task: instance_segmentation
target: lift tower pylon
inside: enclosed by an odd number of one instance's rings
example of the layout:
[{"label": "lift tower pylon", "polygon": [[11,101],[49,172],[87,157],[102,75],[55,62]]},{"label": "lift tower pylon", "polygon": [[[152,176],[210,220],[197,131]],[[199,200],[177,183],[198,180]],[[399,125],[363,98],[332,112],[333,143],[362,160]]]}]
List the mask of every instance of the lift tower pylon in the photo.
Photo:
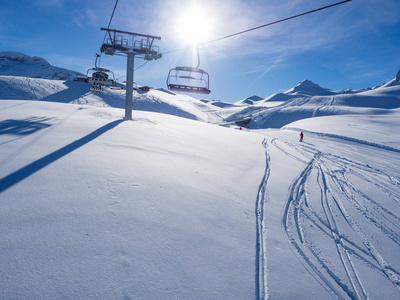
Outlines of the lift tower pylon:
[{"label": "lift tower pylon", "polygon": [[162,57],[158,47],[153,45],[154,40],[161,40],[161,37],[146,35],[113,29],[101,28],[102,31],[106,31],[107,38],[101,47],[100,51],[105,53],[107,55],[122,54],[127,56],[127,68],[126,91],[125,116],[125,120],[132,120],[133,92],[134,70],[134,61],[135,55],[149,61],[158,59]]}]

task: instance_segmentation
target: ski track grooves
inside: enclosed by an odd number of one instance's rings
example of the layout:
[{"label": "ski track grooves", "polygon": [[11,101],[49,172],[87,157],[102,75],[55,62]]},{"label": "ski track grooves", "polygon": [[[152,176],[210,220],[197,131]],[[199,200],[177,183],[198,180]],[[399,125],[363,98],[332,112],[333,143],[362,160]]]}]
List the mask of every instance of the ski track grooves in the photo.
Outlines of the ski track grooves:
[{"label": "ski track grooves", "polygon": [[[381,273],[400,292],[400,286],[399,271],[385,261],[384,257],[374,245],[375,240],[371,234],[359,225],[353,215],[356,213],[366,219],[371,227],[379,230],[395,247],[400,246],[400,236],[398,232],[400,225],[400,217],[391,211],[382,204],[368,196],[355,186],[346,175],[348,174],[380,190],[394,203],[399,204],[398,179],[380,170],[337,156],[321,152],[311,146],[274,140],[270,144],[289,157],[306,164],[299,175],[292,182],[288,194],[282,217],[282,225],[300,262],[322,287],[334,297],[341,299],[369,299],[368,292],[364,286],[353,260],[364,263],[377,273]],[[329,239],[328,245],[319,245],[317,240],[312,239],[314,233]],[[334,260],[340,263],[343,268],[342,272],[331,265]],[[313,185],[318,188],[319,192],[314,190],[310,191],[308,185]],[[334,248],[338,256],[330,254]],[[313,232],[306,224],[312,224]],[[264,203],[258,199],[258,206]],[[328,252],[324,255],[325,248]],[[346,236],[350,232],[350,237]]]},{"label": "ski track grooves", "polygon": [[255,263],[256,261],[255,272],[256,279],[255,281],[256,297],[254,298],[261,300],[266,299],[267,295],[267,266],[266,243],[266,234],[264,231],[265,226],[264,219],[264,208],[267,201],[267,196],[266,191],[269,178],[270,174],[270,158],[268,149],[267,144],[268,140],[265,138],[262,143],[265,149],[266,161],[266,166],[263,178],[259,187],[257,197],[255,215],[256,213],[256,226],[257,230],[256,235],[256,256]]}]

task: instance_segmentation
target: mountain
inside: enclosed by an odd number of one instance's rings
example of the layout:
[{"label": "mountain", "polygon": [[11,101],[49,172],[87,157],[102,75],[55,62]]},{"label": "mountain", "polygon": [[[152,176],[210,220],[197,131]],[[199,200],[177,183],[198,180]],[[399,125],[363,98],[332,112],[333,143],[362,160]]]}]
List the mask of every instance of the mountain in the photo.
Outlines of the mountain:
[{"label": "mountain", "polygon": [[[85,82],[58,80],[54,80],[16,76],[0,76],[0,99],[10,99],[18,100],[22,99],[47,101],[69,103],[86,104],[94,106],[109,106],[117,108],[125,108],[125,89],[115,88],[105,88],[102,93],[91,92],[89,83]],[[214,122],[220,119],[217,115],[220,108],[212,104],[214,102],[206,103],[188,96],[172,93],[168,91],[152,89],[149,92],[135,91],[133,99],[134,103],[134,110],[150,111],[163,113],[206,122]]]},{"label": "mountain", "polygon": [[325,95],[331,95],[336,93],[334,92],[329,89],[323,88],[313,82],[309,80],[305,80],[301,82],[296,86],[286,92],[285,93],[285,94],[292,95],[300,95],[315,96],[320,95],[318,96]]},{"label": "mountain", "polygon": [[304,119],[330,115],[365,114],[371,113],[380,114],[384,114],[393,109],[400,108],[400,83],[393,79],[389,82],[381,86],[355,91],[334,91],[323,88],[309,80],[305,80],[293,88],[284,93],[278,93],[271,96],[251,107],[243,108],[230,116],[230,120],[251,119],[250,127],[257,128],[280,128],[292,122]]},{"label": "mountain", "polygon": [[[384,113],[389,109],[400,108],[400,103],[398,93],[400,87],[398,82],[393,80],[381,86],[359,90],[334,91],[324,88],[309,80],[304,80],[294,87],[283,93],[277,93],[266,98],[255,95],[234,103],[229,103],[204,99],[198,100],[186,95],[179,94],[163,89],[152,89],[148,92],[135,91],[133,99],[134,103],[134,110],[157,112],[225,126],[234,126],[245,123],[252,128],[280,128],[295,121],[307,118],[332,115],[375,113]],[[21,99],[38,100],[106,106],[121,108],[125,108],[125,90],[117,88],[106,88],[103,93],[95,93],[90,91],[89,83],[64,80],[54,80],[32,77],[72,78],[79,73],[70,76],[70,71],[52,66],[44,59],[14,52],[3,52],[0,56],[2,61],[1,68],[3,72],[10,73],[15,76],[0,76],[0,83],[2,87],[0,94],[0,99]]]},{"label": "mountain", "polygon": [[253,105],[262,100],[264,100],[265,99],[256,95],[254,95],[252,96],[247,98],[239,101],[237,102],[236,103],[236,104],[241,105],[245,105],[250,104],[248,105]]},{"label": "mountain", "polygon": [[34,57],[21,53],[17,52],[0,52],[0,75],[20,76],[24,77],[39,78],[47,79],[66,80],[72,80],[76,78],[84,75],[78,72],[73,71],[62,68],[56,67],[51,64],[43,58],[34,56]]}]

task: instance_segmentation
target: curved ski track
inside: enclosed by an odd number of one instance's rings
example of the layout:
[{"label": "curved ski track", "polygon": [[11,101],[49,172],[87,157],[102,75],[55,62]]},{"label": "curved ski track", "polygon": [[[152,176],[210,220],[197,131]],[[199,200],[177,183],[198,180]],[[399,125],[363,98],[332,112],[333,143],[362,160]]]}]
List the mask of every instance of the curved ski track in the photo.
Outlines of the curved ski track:
[{"label": "curved ski track", "polygon": [[256,267],[255,265],[256,273],[256,278],[255,282],[256,286],[256,298],[261,300],[266,299],[267,295],[267,284],[266,280],[267,272],[267,266],[266,245],[265,240],[266,234],[264,230],[265,229],[264,216],[264,208],[267,201],[267,196],[266,191],[269,178],[270,174],[270,159],[269,152],[267,146],[268,139],[264,139],[263,144],[265,149],[266,161],[266,167],[263,178],[259,187],[257,196],[256,209],[255,213],[256,215],[256,226],[257,230],[256,241]]},{"label": "curved ski track", "polygon": [[[387,248],[398,252],[400,245],[400,216],[387,207],[400,206],[400,179],[385,172],[346,158],[322,152],[310,145],[286,142],[274,139],[269,143],[286,155],[305,164],[301,172],[291,183],[282,217],[282,225],[298,258],[308,271],[333,298],[346,299],[369,299],[371,292],[365,282],[368,276],[381,280],[387,280],[394,289],[394,293],[400,296],[400,269],[394,267],[385,257]],[[266,200],[259,194],[264,194],[269,175],[269,155],[267,155],[267,168],[259,192],[257,203],[257,219],[259,266],[260,300],[265,294],[263,289],[265,261],[263,239],[263,208]],[[366,185],[380,192],[384,201],[373,199],[363,191]],[[385,247],[379,244],[383,240]]]}]

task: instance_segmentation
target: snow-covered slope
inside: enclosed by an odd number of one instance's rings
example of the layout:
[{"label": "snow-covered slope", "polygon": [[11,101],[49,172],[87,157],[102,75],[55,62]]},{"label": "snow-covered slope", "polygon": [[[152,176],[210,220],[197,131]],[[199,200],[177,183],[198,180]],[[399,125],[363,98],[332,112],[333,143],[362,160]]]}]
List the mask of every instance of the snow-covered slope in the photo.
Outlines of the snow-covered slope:
[{"label": "snow-covered slope", "polygon": [[[0,76],[0,99],[12,99],[19,100],[23,99],[32,100],[37,100],[68,103],[86,104],[94,106],[109,106],[117,108],[125,108],[125,89],[114,89],[106,88],[103,93],[90,92],[90,86],[88,83],[75,81],[53,80],[15,76]],[[159,112],[196,120],[217,123],[222,119],[217,115],[221,108],[212,104],[214,102],[206,103],[185,95],[181,95],[162,90],[157,90],[151,89],[149,92],[135,91],[133,99],[134,103],[134,110]]]},{"label": "snow-covered slope", "polygon": [[[162,90],[134,93],[134,121],[123,121],[124,90],[107,89],[101,94],[91,93],[87,83],[16,76],[0,76],[0,299],[267,299],[398,299],[400,295],[400,203],[400,141],[400,86],[394,81],[377,88],[366,90],[315,95],[309,91],[319,89],[310,83],[281,94],[289,98],[258,100],[256,105],[239,105],[207,100],[199,100]],[[251,132],[216,125],[228,126],[237,120],[251,117]],[[300,130],[305,133],[304,143],[297,142]]]},{"label": "snow-covered slope", "polygon": [[328,89],[320,87],[319,85],[309,80],[305,80],[301,82],[296,86],[286,92],[285,93],[285,94],[290,95],[303,95],[312,96],[321,95],[319,96],[326,95],[331,95],[336,93]]},{"label": "snow-covered slope", "polygon": [[[58,299],[64,298],[147,299],[264,299],[267,295],[272,299],[397,299],[400,295],[400,263],[399,259],[400,197],[400,143],[398,139],[400,112],[397,108],[388,115],[340,116],[320,117],[296,122],[281,130],[240,131],[159,113],[135,111],[134,121],[122,121],[123,110],[109,107],[98,107],[40,101],[0,100],[0,197],[2,205],[0,212],[0,299],[23,298]],[[305,131],[305,143],[297,142],[299,130]]]},{"label": "snow-covered slope", "polygon": [[[250,110],[248,109],[238,113],[241,118],[248,117],[252,118],[251,126],[254,128],[280,128],[295,121],[315,117],[332,115],[355,114],[384,114],[393,109],[400,108],[400,85],[397,81],[393,80],[387,84],[374,89],[364,90],[352,93],[320,91],[321,95],[313,95],[316,88],[309,91],[306,89],[293,89],[289,92],[284,94],[276,94],[265,100],[265,105],[260,104]],[[307,87],[314,86],[308,82]],[[270,106],[271,100],[274,105]]]},{"label": "snow-covered slope", "polygon": [[[364,90],[350,93],[344,92],[334,92],[324,89],[317,89],[315,84],[308,82],[299,85],[286,93],[275,94],[265,99],[252,97],[252,104],[232,104],[219,101],[198,100],[188,96],[174,93],[161,89],[157,90],[153,89],[148,92],[134,91],[134,110],[159,112],[206,122],[225,125],[234,125],[238,120],[251,119],[249,126],[253,128],[279,128],[298,120],[320,116],[349,114],[384,113],[388,110],[400,107],[400,84],[394,80],[377,88]],[[113,89],[106,88],[103,93],[90,92],[89,83],[13,76],[0,76],[0,99],[23,99],[53,101],[67,103],[89,104],[96,106],[108,106],[119,108],[125,108],[125,90]],[[318,90],[324,95],[313,95]]]},{"label": "snow-covered slope", "polygon": [[122,122],[123,110],[116,109],[37,101],[1,100],[0,105],[0,195],[1,202],[0,219],[0,298],[84,299],[248,299],[254,296],[255,233],[254,202],[264,167],[263,160],[262,137],[226,128],[157,113],[135,112],[133,121]]},{"label": "snow-covered slope", "polygon": [[[265,256],[261,257],[264,292],[272,299],[397,299],[400,295],[400,258],[397,254],[400,247],[399,233],[400,217],[399,197],[400,193],[400,142],[391,132],[400,132],[399,109],[386,116],[365,115],[356,117],[346,116],[319,117],[291,123],[288,129],[263,131],[266,136],[264,144],[267,158],[266,176],[263,185],[264,194],[257,206],[262,213],[260,230],[263,243],[262,249]],[[300,129],[306,133],[303,144],[298,142]]]},{"label": "snow-covered slope", "polygon": [[[304,80],[294,87],[283,93],[278,93],[266,98],[259,97],[254,95],[234,104],[204,99],[198,100],[188,96],[178,94],[162,89],[152,89],[146,93],[140,91],[134,92],[134,110],[159,112],[196,120],[227,126],[241,124],[241,120],[251,120],[248,126],[252,128],[280,128],[295,121],[313,117],[333,115],[374,113],[384,113],[388,110],[400,107],[400,86],[398,82],[393,80],[382,86],[357,91],[353,90],[333,91],[327,88],[323,88],[309,80]],[[49,64],[42,58],[32,58],[24,54],[12,52],[2,52],[2,59],[11,63],[3,63],[3,69],[14,76],[0,75],[0,99],[23,99],[52,101],[68,103],[88,104],[96,106],[109,106],[117,108],[125,108],[125,90],[111,89],[107,88],[102,94],[90,92],[89,83],[61,80],[51,80],[31,77],[46,77],[41,75],[43,66],[51,67],[53,74],[68,74],[64,72],[55,73],[54,68],[59,69]]]},{"label": "snow-covered slope", "polygon": [[264,100],[265,99],[256,95],[254,95],[252,96],[247,98],[239,101],[237,102],[236,103],[236,104],[241,105],[253,105],[262,100]]},{"label": "snow-covered slope", "polygon": [[83,75],[81,73],[53,66],[48,61],[43,58],[39,57],[32,57],[22,53],[9,51],[7,52],[0,52],[0,75],[7,75],[28,77],[35,78],[53,79],[62,80],[73,80],[73,79]]}]

